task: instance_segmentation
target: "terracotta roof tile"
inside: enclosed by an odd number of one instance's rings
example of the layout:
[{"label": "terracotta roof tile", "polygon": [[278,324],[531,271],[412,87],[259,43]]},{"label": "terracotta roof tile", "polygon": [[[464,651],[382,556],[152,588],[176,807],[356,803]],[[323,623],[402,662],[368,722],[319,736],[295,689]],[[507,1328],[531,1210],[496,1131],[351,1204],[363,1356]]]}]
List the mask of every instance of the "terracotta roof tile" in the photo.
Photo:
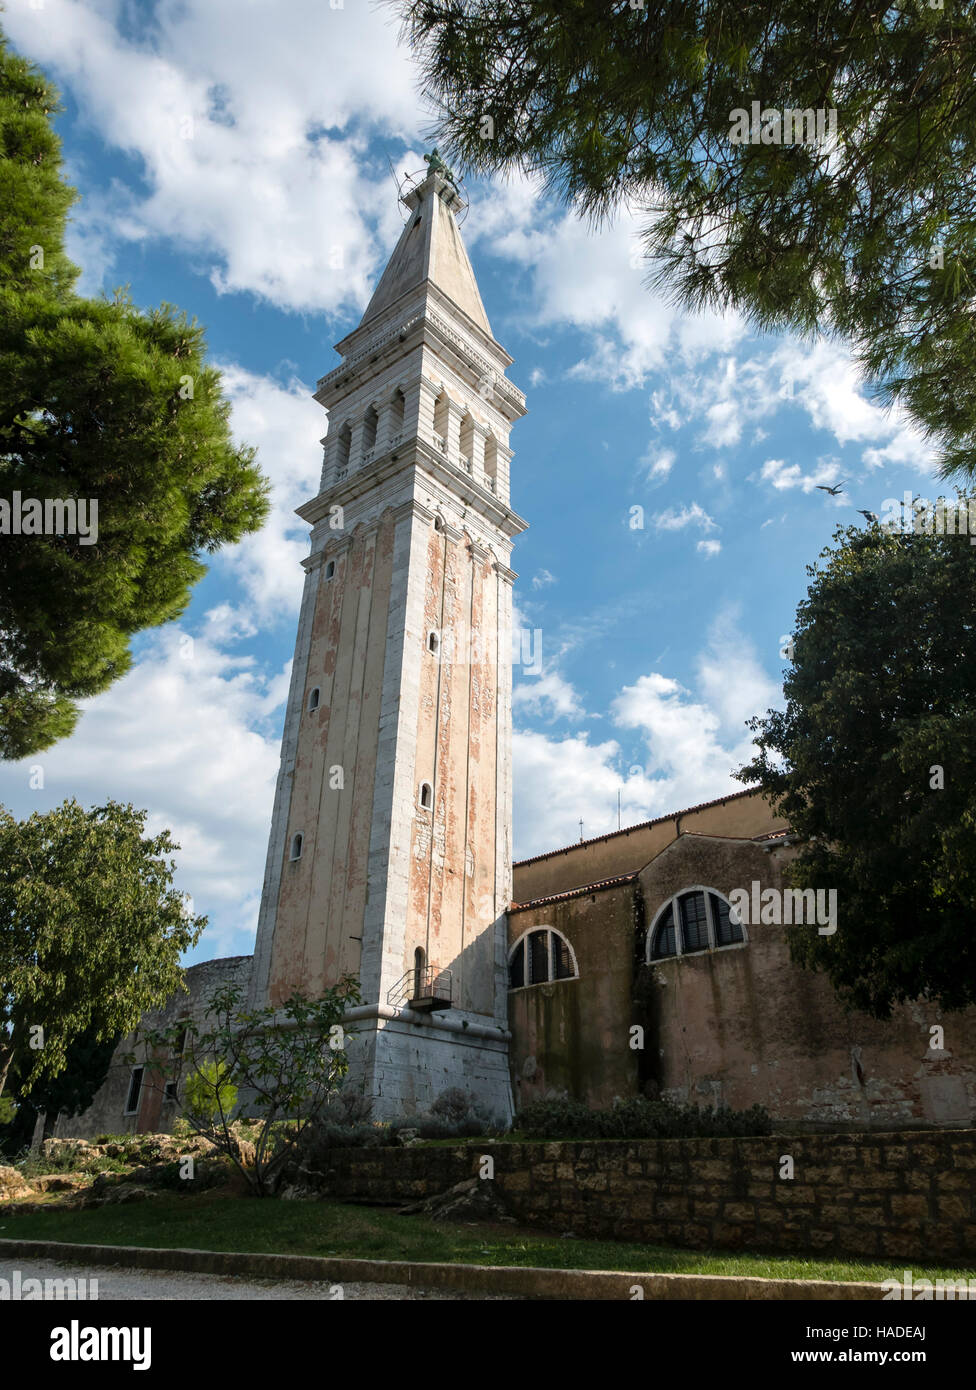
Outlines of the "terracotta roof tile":
[{"label": "terracotta roof tile", "polygon": [[638,871],[628,873],[597,881],[559,893],[545,896],[523,903],[512,902],[508,911],[516,911],[528,909],[558,901],[584,895],[634,881],[638,878]]}]

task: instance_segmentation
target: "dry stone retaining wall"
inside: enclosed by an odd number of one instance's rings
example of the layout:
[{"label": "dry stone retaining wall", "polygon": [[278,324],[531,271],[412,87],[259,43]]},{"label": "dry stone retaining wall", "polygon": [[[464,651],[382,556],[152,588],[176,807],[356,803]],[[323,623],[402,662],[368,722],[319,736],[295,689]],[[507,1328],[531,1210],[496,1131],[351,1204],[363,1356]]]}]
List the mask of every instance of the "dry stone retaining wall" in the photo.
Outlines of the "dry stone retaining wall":
[{"label": "dry stone retaining wall", "polygon": [[[325,1188],[338,1199],[382,1203],[404,1203],[435,1195],[479,1173],[482,1156],[491,1155],[499,1196],[518,1221],[559,1233],[705,1249],[748,1249],[899,1260],[963,1262],[976,1256],[976,1130],[876,1134],[777,1136],[743,1139],[471,1144],[458,1146],[335,1150]],[[793,1158],[793,1179],[780,1177],[784,1155]]]}]

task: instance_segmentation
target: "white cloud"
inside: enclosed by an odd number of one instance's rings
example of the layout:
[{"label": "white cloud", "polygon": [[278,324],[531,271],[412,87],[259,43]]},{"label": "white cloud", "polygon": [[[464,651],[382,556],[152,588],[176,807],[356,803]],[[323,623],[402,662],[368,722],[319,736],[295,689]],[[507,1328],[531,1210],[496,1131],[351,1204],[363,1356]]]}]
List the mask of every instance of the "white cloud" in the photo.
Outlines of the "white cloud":
[{"label": "white cloud", "polygon": [[648,480],[663,479],[670,474],[677,457],[676,452],[671,449],[658,449],[656,445],[649,445],[647,450],[639,462],[647,468],[646,476]]},{"label": "white cloud", "polygon": [[543,568],[534,575],[532,581],[532,587],[536,590],[544,588],[557,583],[555,576],[548,570]]},{"label": "white cloud", "polygon": [[[263,671],[248,657],[228,654],[212,638],[227,615],[219,610],[200,637],[171,625],[153,634],[142,657],[127,675],[100,696],[83,703],[83,715],[72,737],[20,763],[0,765],[0,797],[18,816],[49,808],[72,796],[84,805],[101,804],[108,798],[150,809],[149,833],[169,828],[179,844],[177,886],[192,894],[196,911],[206,913],[212,921],[194,955],[200,958],[251,951],[279,758],[279,738],[273,717],[286,695],[289,671]],[[44,769],[44,790],[28,791],[28,769],[38,764]]]},{"label": "white cloud", "polygon": [[220,552],[216,564],[238,580],[261,623],[292,620],[297,613],[303,582],[302,560],[309,552],[309,526],[294,514],[294,508],[318,494],[322,452],[319,442],[327,427],[327,414],[313,399],[308,388],[294,379],[285,387],[270,378],[246,371],[236,364],[221,364],[225,389],[232,406],[231,421],[235,438],[258,447],[258,462],[272,483],[272,513],[263,528],[232,548]]},{"label": "white cloud", "polygon": [[716,523],[696,501],[679,509],[670,508],[653,516],[654,524],[658,530],[676,531],[684,529],[690,525],[698,526],[707,531],[717,529]]},{"label": "white cloud", "polygon": [[621,792],[621,815],[624,826],[647,819],[647,807],[654,788],[641,769],[623,778],[613,765],[621,750],[613,739],[591,745],[585,734],[556,740],[538,732],[515,732],[513,743],[515,816],[514,853],[517,859],[570,845],[580,839],[579,821],[582,817],[584,838],[605,833],[617,827],[617,793]]},{"label": "white cloud", "polygon": [[498,183],[473,206],[471,237],[493,254],[504,256],[530,269],[532,279],[531,307],[525,316],[535,325],[569,325],[588,334],[593,345],[588,354],[570,369],[570,376],[605,382],[615,390],[629,390],[643,385],[648,375],[675,357],[689,363],[718,351],[729,351],[744,333],[744,325],[736,313],[687,315],[645,286],[646,262],[634,252],[641,218],[621,208],[610,225],[594,229],[570,211],[551,216],[539,196],[539,180],[514,177]]},{"label": "white cloud", "polygon": [[523,857],[568,845],[579,839],[579,820],[582,816],[584,838],[601,834],[617,828],[617,792],[621,795],[622,824],[631,824],[744,789],[731,773],[752,756],[752,743],[743,721],[781,702],[780,686],[767,676],[753,646],[739,628],[739,611],[730,605],[716,617],[696,665],[697,696],[663,673],[653,672],[624,687],[611,706],[618,727],[637,730],[646,746],[646,763],[621,768],[622,749],[615,739],[592,744],[585,733],[556,740],[537,730],[516,732],[514,739],[514,774],[516,817],[516,856]]},{"label": "white cloud", "polygon": [[[840,480],[841,464],[836,460],[821,460],[811,472],[804,472],[799,464],[788,464],[782,459],[766,459],[763,464],[758,475],[759,480],[770,483],[773,488],[780,491],[801,488],[804,493],[809,493],[818,488],[825,486],[836,486]],[[839,494],[833,501],[838,505],[848,505]]]},{"label": "white cloud", "polygon": [[514,688],[512,697],[513,709],[541,716],[548,715],[550,721],[559,718],[577,720],[585,716],[585,711],[573,686],[555,671],[550,670],[536,678],[525,679]]},{"label": "white cloud", "polygon": [[736,605],[728,605],[721,610],[709,629],[707,645],[699,655],[697,663],[697,677],[701,693],[717,713],[722,726],[729,730],[742,730],[745,721],[779,702],[781,697],[781,686],[766,675],[752,642],[745,636],[740,627],[741,611]]},{"label": "white cloud", "polygon": [[714,539],[705,539],[697,542],[696,549],[708,557],[712,557],[720,553],[721,549],[721,542]]},{"label": "white cloud", "polygon": [[863,444],[862,459],[868,467],[880,467],[887,463],[905,463],[923,470],[931,468],[935,453],[900,407],[885,411],[865,398],[863,384],[845,346],[821,338],[809,344],[788,339],[776,341],[766,350],[753,339],[748,356],[724,358],[708,373],[688,370],[670,377],[668,392],[658,391],[652,398],[652,417],[660,423],[669,413],[676,420],[703,420],[699,444],[714,448],[729,448],[740,444],[747,426],[752,426],[752,443],[761,442],[767,434],[758,423],[782,412],[804,411],[814,429],[830,433],[838,445]]},{"label": "white cloud", "polygon": [[[387,169],[363,170],[368,129],[375,127],[401,144],[410,142],[421,111],[408,51],[396,43],[396,22],[386,10],[354,4],[339,10],[317,0],[291,0],[286,23],[276,0],[250,0],[243,12],[237,0],[208,0],[206,5],[159,5],[136,37],[121,37],[117,5],[50,0],[34,10],[26,0],[10,0],[3,22],[14,44],[71,89],[82,117],[106,142],[140,161],[146,191],[118,186],[106,195],[88,194],[78,236],[107,274],[110,242],[161,237],[206,266],[218,289],[253,292],[286,309],[339,311],[362,306],[399,224]],[[397,157],[411,169],[422,167],[418,153]]]}]

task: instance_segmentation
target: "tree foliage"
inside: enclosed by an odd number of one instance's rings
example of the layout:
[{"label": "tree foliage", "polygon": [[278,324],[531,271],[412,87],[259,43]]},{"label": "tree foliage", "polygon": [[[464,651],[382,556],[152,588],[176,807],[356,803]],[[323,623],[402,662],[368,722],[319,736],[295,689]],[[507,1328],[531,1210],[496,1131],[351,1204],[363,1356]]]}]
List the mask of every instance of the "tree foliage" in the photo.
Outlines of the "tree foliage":
[{"label": "tree foliage", "polygon": [[211,1124],[221,1116],[233,1114],[238,1101],[238,1089],[229,1078],[229,1069],[225,1061],[209,1058],[201,1063],[198,1069],[187,1076],[184,1085],[184,1109],[186,1114],[203,1125]]},{"label": "tree foliage", "polygon": [[[941,450],[943,471],[976,474],[976,336],[973,307],[976,260],[976,18],[971,4],[950,0],[935,9],[921,0],[784,0],[776,5],[739,0],[397,0],[406,36],[419,53],[425,93],[441,111],[436,138],[466,167],[482,175],[514,170],[542,173],[548,187],[596,218],[626,204],[646,213],[645,240],[654,279],[686,307],[737,308],[763,329],[835,333],[847,338],[882,401],[899,400]],[[834,147],[800,143],[758,143],[731,143],[732,111],[751,110],[753,100],[764,110],[836,110],[838,135]]]},{"label": "tree foliage", "polygon": [[[272,1194],[285,1163],[296,1151],[305,1132],[339,1091],[349,1066],[345,1048],[348,1034],[342,1022],[346,1010],[360,1002],[359,986],[353,977],[347,975],[315,1001],[296,993],[280,1007],[249,1008],[239,987],[230,984],[216,989],[208,1002],[203,1022],[182,1019],[165,1028],[144,1030],[142,1039],[152,1060],[152,1085],[189,1076],[182,1100],[183,1114],[193,1129],[213,1141],[219,1150],[229,1156],[245,1176],[255,1196]],[[243,1113],[257,1126],[253,1162],[245,1162],[235,1123]]]},{"label": "tree foliage", "polygon": [[943,1009],[959,1009],[976,1002],[976,692],[976,553],[965,535],[898,534],[879,528],[837,530],[834,548],[823,551],[806,598],[798,607],[792,665],[785,678],[786,708],[751,721],[759,753],[737,776],[758,783],[803,843],[791,870],[794,887],[838,890],[838,928],[832,937],[805,926],[792,928],[789,941],[795,959],[826,974],[848,1002],[878,1017],[888,1017],[894,1003],[925,995]]},{"label": "tree foliage", "polygon": [[20,822],[0,807],[0,1093],[12,1062],[16,1063],[19,1092],[31,1095],[40,1079],[55,1077],[66,1068],[70,1046],[84,1035],[93,1044],[122,1036],[136,1026],[144,1010],[162,1005],[182,984],[181,954],[198,940],[207,918],[189,916],[184,896],[172,888],[174,862],[166,857],[177,849],[166,830],[157,836],[144,836],[146,812],[112,802],[86,811],[74,800]]},{"label": "tree foliage", "polygon": [[19,1084],[15,1065],[8,1071],[4,1094],[0,1101],[0,1149],[13,1156],[31,1143],[39,1113],[45,1113],[45,1139],[62,1112],[70,1116],[78,1115],[89,1107],[108,1074],[112,1057],[120,1038],[115,1034],[99,1040],[90,1027],[67,1045],[63,1070],[54,1075],[42,1075],[26,1092]]},{"label": "tree foliage", "polygon": [[219,372],[207,364],[203,328],[170,305],[142,314],[121,290],[112,300],[82,298],[73,289],[79,271],[64,255],[65,222],[75,195],[62,179],[60,145],[50,122],[59,105],[56,90],[31,64],[11,53],[0,36],[0,498],[97,501],[97,540],[92,545],[69,533],[0,535],[0,757],[21,758],[69,734],[77,719],[76,699],[97,694],[127,671],[133,634],[179,616],[189,601],[191,587],[206,570],[200,556],[257,529],[268,511],[267,488],[249,447],[234,445]]}]

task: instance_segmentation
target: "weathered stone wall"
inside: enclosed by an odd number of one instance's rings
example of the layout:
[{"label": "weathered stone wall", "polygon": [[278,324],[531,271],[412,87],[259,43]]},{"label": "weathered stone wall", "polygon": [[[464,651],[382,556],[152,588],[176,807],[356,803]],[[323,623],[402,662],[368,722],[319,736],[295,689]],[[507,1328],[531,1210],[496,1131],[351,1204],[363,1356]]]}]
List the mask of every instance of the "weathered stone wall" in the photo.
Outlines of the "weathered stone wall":
[{"label": "weathered stone wall", "polygon": [[[146,1061],[146,1047],[137,1042],[135,1034],[129,1034],[117,1045],[106,1079],[89,1108],[79,1116],[60,1115],[53,1131],[53,1137],[93,1138],[102,1133],[171,1132],[179,1110],[164,1099],[164,1079],[146,1066],[136,1113],[126,1114],[132,1067],[121,1059],[127,1054],[133,1054],[142,1062]],[[142,1030],[166,1028],[183,1019],[192,1019],[203,1027],[207,1005],[214,990],[225,985],[234,985],[240,988],[246,1001],[252,963],[252,956],[237,956],[204,962],[190,967],[185,972],[186,990],[177,991],[162,1009],[146,1014],[140,1026]]]},{"label": "weathered stone wall", "polygon": [[[728,898],[735,889],[784,889],[784,872],[797,848],[781,841],[745,838],[713,821],[709,832],[682,831],[640,868],[636,879],[515,907],[509,914],[509,946],[529,928],[551,926],[560,931],[573,948],[580,977],[509,991],[513,1088],[518,1106],[552,1091],[603,1109],[616,1098],[648,1093],[686,1104],[727,1105],[740,1110],[760,1103],[780,1125],[824,1131],[970,1126],[976,1113],[976,1008],[947,1015],[923,999],[903,1004],[884,1022],[844,1008],[827,978],[793,964],[784,926],[747,923],[742,942],[643,964],[658,914],[676,894],[707,887]],[[730,823],[763,804],[756,797],[728,803]],[[645,1029],[642,1049],[632,1049],[631,1026],[638,1021]],[[855,930],[840,902],[837,931]]]},{"label": "weathered stone wall", "polygon": [[[328,1192],[337,1198],[381,1203],[409,1202],[433,1195],[479,1173],[483,1154],[492,1156],[498,1194],[518,1221],[558,1233],[705,1249],[749,1249],[887,1260],[964,1261],[976,1255],[976,1130],[950,1132],[783,1136],[742,1139],[664,1140],[471,1145],[466,1147],[338,1150],[331,1156]],[[793,1179],[780,1177],[787,1154],[793,1159]]]},{"label": "weathered stone wall", "polygon": [[[661,1094],[677,1101],[701,1104],[724,1103],[741,1110],[759,1102],[781,1123],[821,1128],[894,1129],[904,1126],[969,1126],[976,1114],[976,1008],[947,1015],[923,999],[896,1008],[885,1022],[843,1007],[828,979],[792,964],[784,927],[752,923],[746,927],[748,943],[656,962],[646,1050],[655,1062]],[[796,851],[790,847],[768,851],[750,842],[688,835],[667,848],[640,875],[648,932],[658,911],[671,895],[694,885],[707,885],[726,895],[757,880],[765,887],[783,888],[785,868]],[[935,1024],[944,1028],[944,1048],[932,1050],[930,1031]],[[856,930],[838,903],[838,932]],[[626,1030],[617,1025],[616,1046]]]},{"label": "weathered stone wall", "polygon": [[634,971],[635,917],[635,884],[629,883],[509,914],[509,945],[513,947],[527,930],[553,926],[573,944],[580,976],[509,991],[510,1056],[515,1109],[554,1091],[571,1095],[596,1108],[607,1108],[615,1098],[637,1093],[639,1055],[629,1047]]}]

